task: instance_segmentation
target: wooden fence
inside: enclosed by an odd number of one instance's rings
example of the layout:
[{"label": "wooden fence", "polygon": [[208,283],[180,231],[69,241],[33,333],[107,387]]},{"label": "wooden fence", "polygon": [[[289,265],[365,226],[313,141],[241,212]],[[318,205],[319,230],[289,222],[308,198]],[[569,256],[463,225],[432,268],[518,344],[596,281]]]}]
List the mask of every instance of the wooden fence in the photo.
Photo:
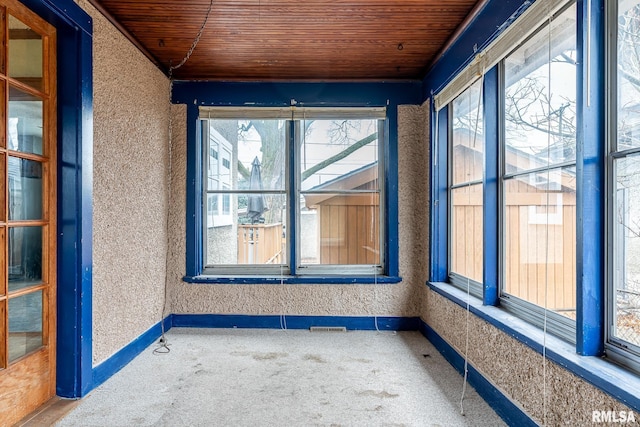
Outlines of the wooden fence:
[{"label": "wooden fence", "polygon": [[284,246],[282,222],[272,224],[244,224],[238,225],[238,264],[279,264],[283,262]]}]

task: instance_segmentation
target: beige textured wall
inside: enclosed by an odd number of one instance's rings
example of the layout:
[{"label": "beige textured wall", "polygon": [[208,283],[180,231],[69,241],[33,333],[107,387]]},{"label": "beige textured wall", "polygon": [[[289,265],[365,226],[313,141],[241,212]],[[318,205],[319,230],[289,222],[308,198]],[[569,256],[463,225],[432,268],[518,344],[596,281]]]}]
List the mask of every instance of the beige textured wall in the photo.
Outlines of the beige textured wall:
[{"label": "beige textured wall", "polygon": [[[469,335],[468,362],[538,423],[552,426],[561,425],[581,426],[592,424],[592,411],[627,411],[631,410],[610,396],[548,359],[544,369],[542,355],[503,332],[487,322],[472,314],[469,317]],[[422,319],[461,354],[464,354],[466,333],[466,312],[463,308],[425,287],[424,290],[426,302],[422,314]],[[544,415],[543,404],[546,394],[546,423],[543,423]],[[543,373],[546,368],[546,393],[543,388],[544,380]]]},{"label": "beige textured wall", "polygon": [[93,364],[98,364],[126,345],[161,319],[163,304],[166,249],[166,214],[167,210],[166,171],[167,147],[168,143],[169,91],[168,79],[86,1],[78,0],[78,4],[94,18],[93,48],[94,52],[94,135],[93,298]]},{"label": "beige textured wall", "polygon": [[[174,163],[171,220],[171,290],[172,312],[180,314],[197,314],[201,313],[266,315],[271,314],[325,315],[330,316],[346,315],[419,316],[421,304],[420,293],[427,277],[428,225],[428,194],[423,190],[427,188],[429,173],[428,149],[425,134],[427,126],[428,110],[418,106],[400,106],[398,116],[399,138],[399,172],[400,274],[404,279],[402,283],[389,285],[233,285],[190,284],[180,281],[185,271],[184,255],[185,251],[185,127],[175,128],[174,149]],[[176,126],[186,123],[186,110],[184,106],[174,106]]]}]

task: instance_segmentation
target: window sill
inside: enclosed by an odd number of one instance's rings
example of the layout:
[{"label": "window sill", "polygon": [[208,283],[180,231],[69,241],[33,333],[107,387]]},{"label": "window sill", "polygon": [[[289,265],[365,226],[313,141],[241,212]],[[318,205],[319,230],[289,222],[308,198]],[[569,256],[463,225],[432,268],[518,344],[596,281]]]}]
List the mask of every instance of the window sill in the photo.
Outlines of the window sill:
[{"label": "window sill", "polygon": [[[613,363],[602,358],[578,355],[575,351],[575,346],[549,334],[545,337],[542,330],[516,317],[497,307],[489,306],[483,306],[481,300],[473,296],[469,298],[469,311],[542,355],[543,349],[543,342],[546,347],[545,353],[548,359],[560,365],[584,380],[624,403],[635,411],[640,411],[640,397],[636,394],[640,387],[640,377]],[[428,287],[435,292],[466,309],[467,305],[467,293],[447,283],[427,283]]]},{"label": "window sill", "polygon": [[269,284],[273,285],[286,284],[334,284],[338,285],[351,284],[393,284],[402,282],[402,278],[398,276],[335,276],[331,275],[317,276],[292,276],[288,275],[282,276],[277,275],[253,276],[225,276],[200,275],[196,276],[184,276],[183,281],[188,283],[205,284]]}]

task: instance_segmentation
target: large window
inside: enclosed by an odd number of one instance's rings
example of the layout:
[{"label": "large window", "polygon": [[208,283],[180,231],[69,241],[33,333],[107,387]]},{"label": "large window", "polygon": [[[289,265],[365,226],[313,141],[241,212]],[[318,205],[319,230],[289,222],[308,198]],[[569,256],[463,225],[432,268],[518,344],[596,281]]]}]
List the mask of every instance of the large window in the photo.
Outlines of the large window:
[{"label": "large window", "polygon": [[502,293],[503,305],[539,324],[546,317],[570,329],[576,314],[576,148],[577,144],[576,99],[577,29],[575,4],[550,19],[527,40],[503,60],[503,118],[504,134],[502,146],[502,200],[503,272]]},{"label": "large window", "polygon": [[383,166],[379,154],[384,138],[384,109],[343,109],[339,111],[323,109],[305,109],[293,117],[290,110],[224,110],[207,111],[200,121],[203,145],[203,234],[202,232],[204,274],[223,275],[269,274],[277,275],[324,274],[360,274],[375,275],[384,273],[384,251]]},{"label": "large window", "polygon": [[612,124],[609,156],[610,174],[610,190],[613,197],[609,207],[609,256],[608,353],[614,356],[621,356],[632,361],[637,367],[640,354],[640,134],[640,21],[640,0],[621,0],[612,3],[611,16],[616,20],[612,21],[615,37],[611,44],[616,48],[610,50],[611,63],[617,65],[611,71],[612,88]]},{"label": "large window", "polygon": [[483,206],[484,142],[482,107],[482,80],[478,80],[461,94],[451,103],[449,124],[449,157],[450,161],[449,192],[451,218],[449,222],[450,250],[450,260],[449,273],[452,283],[469,290],[476,295],[481,296],[481,284],[483,280]]}]

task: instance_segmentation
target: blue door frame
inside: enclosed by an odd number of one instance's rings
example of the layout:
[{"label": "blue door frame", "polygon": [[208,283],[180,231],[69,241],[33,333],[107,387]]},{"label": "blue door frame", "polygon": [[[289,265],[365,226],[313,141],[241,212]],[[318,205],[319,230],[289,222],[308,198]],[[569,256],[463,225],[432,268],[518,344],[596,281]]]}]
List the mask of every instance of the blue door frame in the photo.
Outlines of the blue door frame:
[{"label": "blue door frame", "polygon": [[93,99],[92,76],[92,21],[89,15],[71,0],[19,0],[27,7],[54,26],[57,31],[58,125],[58,185],[57,296],[57,394],[62,397],[73,398],[81,397],[92,389],[92,186],[93,154],[92,103]]}]

